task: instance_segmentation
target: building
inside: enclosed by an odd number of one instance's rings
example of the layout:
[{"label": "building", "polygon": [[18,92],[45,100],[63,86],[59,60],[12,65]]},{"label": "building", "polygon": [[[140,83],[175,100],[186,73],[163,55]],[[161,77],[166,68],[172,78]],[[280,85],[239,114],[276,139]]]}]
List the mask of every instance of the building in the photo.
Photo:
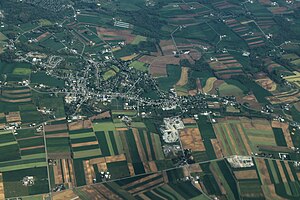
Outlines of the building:
[{"label": "building", "polygon": [[175,117],[173,118],[164,118],[164,125],[161,129],[163,140],[167,143],[173,143],[178,141],[179,137],[179,132],[178,130],[184,129],[184,124],[180,118],[179,117]]}]

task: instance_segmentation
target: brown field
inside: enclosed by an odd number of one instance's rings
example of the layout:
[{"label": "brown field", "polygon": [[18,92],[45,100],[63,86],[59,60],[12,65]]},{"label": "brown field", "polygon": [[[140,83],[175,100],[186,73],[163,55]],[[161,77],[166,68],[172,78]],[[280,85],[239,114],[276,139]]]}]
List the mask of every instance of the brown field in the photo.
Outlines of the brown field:
[{"label": "brown field", "polygon": [[120,127],[122,128],[115,128],[116,131],[127,131],[129,129],[125,127]]},{"label": "brown field", "polygon": [[127,56],[121,57],[121,60],[125,61],[129,61],[133,59],[139,55],[139,54],[134,53],[134,54]]},{"label": "brown field", "polygon": [[20,112],[18,111],[16,112],[9,112],[7,116],[6,114],[6,121],[9,123],[16,122],[20,122],[21,120]]},{"label": "brown field", "polygon": [[72,189],[67,189],[69,190],[65,190],[58,192],[52,193],[53,200],[59,200],[74,199],[79,199],[79,197],[74,193]]},{"label": "brown field", "polygon": [[53,169],[54,175],[55,184],[63,184],[63,179],[61,167],[61,163],[60,160],[57,160],[57,161],[56,165],[53,165]]},{"label": "brown field", "polygon": [[239,180],[246,179],[258,179],[258,174],[257,176],[256,170],[245,170],[241,171],[234,171],[234,173],[235,177]]},{"label": "brown field", "polygon": [[102,158],[96,158],[90,159],[90,164],[92,165],[100,163],[105,163],[106,162],[104,157],[100,157]]},{"label": "brown field", "polygon": [[160,45],[161,48],[164,55],[173,55],[173,51],[176,51],[177,50],[175,46],[174,45],[172,40],[161,40],[159,45]]},{"label": "brown field", "polygon": [[63,169],[63,174],[64,182],[66,183],[70,183],[71,181],[70,175],[68,167],[68,160],[64,159],[61,160],[62,171]]},{"label": "brown field", "polygon": [[142,162],[145,172],[147,173],[151,172],[151,170],[148,164],[148,162]]},{"label": "brown field", "polygon": [[[188,91],[188,95],[193,96],[197,95],[198,93],[198,92],[195,88],[194,90],[190,90]],[[185,95],[187,94],[182,94]]]},{"label": "brown field", "polygon": [[203,143],[202,138],[201,136],[198,128],[185,128],[185,129],[180,131],[180,139],[182,143],[183,148],[186,149],[190,149],[193,151],[205,151],[205,147]]},{"label": "brown field", "polygon": [[214,84],[217,80],[217,78],[213,77],[211,77],[207,79],[206,82],[206,83],[202,90],[204,94],[205,93],[209,93],[211,90],[212,92],[212,90],[214,86]]},{"label": "brown field", "polygon": [[276,83],[271,80],[270,78],[266,77],[267,78],[257,79],[256,82],[257,83],[262,87],[267,90],[271,92],[275,91],[277,87]]},{"label": "brown field", "polygon": [[122,49],[120,48],[122,47],[118,46],[113,48],[112,47],[111,51],[114,52]]},{"label": "brown field", "polygon": [[130,173],[130,177],[131,176],[135,175],[134,169],[132,163],[128,163],[128,168]]},{"label": "brown field", "polygon": [[262,40],[258,40],[260,41],[250,42],[248,44],[249,46],[253,46],[257,47],[257,45],[264,44],[264,41]]},{"label": "brown field", "polygon": [[93,178],[97,177],[95,175],[95,174],[93,166],[91,165],[90,164],[88,160],[84,161],[83,160],[83,164],[85,175],[86,184],[88,185],[93,184]]},{"label": "brown field", "polygon": [[3,177],[1,172],[0,175],[0,200],[4,200],[5,199],[4,190]]},{"label": "brown field", "polygon": [[189,68],[187,67],[182,67],[181,70],[181,76],[179,80],[176,84],[178,86],[185,86],[188,82],[188,74]]},{"label": "brown field", "polygon": [[148,164],[151,172],[157,172],[158,170],[157,166],[155,162],[156,161],[149,161]]},{"label": "brown field", "polygon": [[99,171],[108,171],[108,168],[106,163],[98,163],[97,166]]},{"label": "brown field", "polygon": [[223,152],[222,154],[222,149],[217,139],[211,139],[211,142],[215,153],[217,158],[221,158],[224,157]]},{"label": "brown field", "polygon": [[106,164],[107,163],[122,161],[126,160],[126,158],[125,154],[119,154],[121,155],[109,156],[105,157]]},{"label": "brown field", "polygon": [[73,122],[68,124],[69,130],[74,130],[85,129],[92,128],[92,122],[89,120],[78,120],[80,121]]},{"label": "brown field", "polygon": [[34,146],[30,147],[20,148],[21,151],[35,149],[40,148],[44,148],[44,145],[40,145],[38,146]]},{"label": "brown field", "polygon": [[77,143],[71,145],[73,149],[75,147],[87,146],[94,145],[98,145],[98,141],[93,141],[89,142]]},{"label": "brown field", "polygon": [[200,52],[194,49],[191,49],[190,54],[189,54],[192,59],[195,60],[199,60],[202,56]]},{"label": "brown field", "polygon": [[282,97],[278,98],[275,96],[267,97],[267,98],[270,102],[272,104],[287,103],[293,103],[299,100],[298,97],[298,95],[296,96]]},{"label": "brown field", "polygon": [[127,44],[129,44],[134,40],[135,36],[135,35],[132,34],[131,31],[127,30],[113,29],[98,27],[97,28],[96,27],[97,31],[98,36],[99,36],[104,40],[125,40]]},{"label": "brown field", "polygon": [[216,89],[219,88],[219,86],[223,84],[225,81],[223,80],[217,80],[215,81],[214,81],[212,90],[211,90],[207,93],[212,94],[216,94],[216,92],[217,94]]},{"label": "brown field", "polygon": [[195,119],[191,118],[186,118],[182,119],[183,123],[186,124],[196,124],[197,123]]},{"label": "brown field", "polygon": [[188,169],[190,173],[198,173],[202,172],[202,170],[199,164],[198,163],[194,164],[188,165]]},{"label": "brown field", "polygon": [[110,118],[111,116],[109,111],[108,111],[101,113],[97,115],[95,115],[89,118],[89,120],[94,121],[92,120],[101,119]]},{"label": "brown field", "polygon": [[145,170],[146,172],[148,168],[145,163],[146,161],[147,163],[147,158],[141,142],[141,138],[140,138],[138,130],[134,128],[133,130],[132,128],[132,130],[134,137],[135,141],[138,151],[140,158],[143,163]]},{"label": "brown field", "polygon": [[43,39],[47,37],[50,33],[48,32],[46,32],[42,34],[38,37],[36,39],[38,42]]},{"label": "brown field", "polygon": [[261,106],[258,102],[256,98],[253,94],[249,94],[251,95],[247,95],[242,97],[237,97],[236,100],[237,98],[237,102],[242,103],[240,104],[247,103],[254,109],[258,109],[257,110],[261,108]]},{"label": "brown field", "polygon": [[281,128],[283,132],[285,139],[286,142],[288,147],[292,147],[294,146],[292,141],[290,132],[289,131],[289,125],[286,123],[282,123],[278,121],[272,121],[272,127],[279,128]]},{"label": "brown field", "polygon": [[138,61],[143,62],[147,64],[151,64],[156,58],[155,56],[144,55],[138,59]]},{"label": "brown field", "polygon": [[45,132],[49,132],[63,130],[67,130],[68,128],[66,124],[59,124],[55,125],[47,125],[44,127],[45,131]]},{"label": "brown field", "polygon": [[167,71],[166,67],[168,64],[172,64],[177,65],[179,64],[180,58],[177,58],[172,55],[168,55],[170,56],[160,56],[156,57],[156,59],[152,61],[152,62],[149,67],[150,67],[150,74],[155,77],[167,76]]},{"label": "brown field", "polygon": [[242,69],[237,69],[235,70],[228,70],[220,72],[215,72],[215,75],[221,78],[222,79],[228,79],[232,77],[234,74],[234,76],[238,75],[243,74],[243,73]]},{"label": "brown field", "polygon": [[263,159],[257,158],[259,159],[255,159],[255,163],[257,168],[259,172],[260,179],[263,185],[268,185],[272,184],[270,177],[270,175],[266,166],[264,159]]},{"label": "brown field", "polygon": [[75,177],[73,166],[73,160],[71,159],[62,159],[62,161],[61,161],[64,177],[65,183],[68,183],[69,188],[75,187],[76,186]]}]

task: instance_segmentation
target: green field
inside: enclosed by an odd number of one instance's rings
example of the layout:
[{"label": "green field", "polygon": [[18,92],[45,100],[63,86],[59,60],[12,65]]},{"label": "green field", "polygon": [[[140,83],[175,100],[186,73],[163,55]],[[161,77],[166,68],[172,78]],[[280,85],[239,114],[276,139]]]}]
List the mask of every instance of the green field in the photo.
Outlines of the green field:
[{"label": "green field", "polygon": [[[46,167],[41,167],[37,166],[36,168],[19,170],[8,172],[4,172],[3,174],[4,188],[5,197],[7,198],[12,197],[16,197],[32,195],[47,193],[49,192],[49,190],[47,178],[47,171]],[[27,186],[27,187],[22,185],[21,180],[26,176],[33,176],[35,181],[34,185],[32,186]]]},{"label": "green field", "polygon": [[15,68],[13,72],[14,75],[30,75],[31,73],[31,69],[25,68]]},{"label": "green field", "polygon": [[148,70],[148,68],[146,64],[142,62],[137,61],[133,61],[129,66],[129,67],[133,67],[135,69],[143,72],[147,72]]},{"label": "green field", "polygon": [[87,158],[91,157],[100,156],[101,154],[101,153],[100,149],[93,149],[91,150],[86,150],[74,152],[74,158],[77,159]]},{"label": "green field", "polygon": [[0,41],[4,41],[8,39],[4,34],[0,32]]},{"label": "green field", "polygon": [[223,83],[224,84],[220,85],[218,89],[219,89],[219,94],[222,96],[241,96],[243,95],[243,91],[238,87],[236,86],[231,84]]},{"label": "green field", "polygon": [[131,44],[136,45],[143,41],[147,41],[147,38],[143,36],[137,35],[131,43]]},{"label": "green field", "polygon": [[180,78],[181,74],[181,67],[177,65],[167,65],[167,77],[162,77],[157,79],[159,87],[163,90],[167,91],[173,87],[177,82]]},{"label": "green field", "polygon": [[110,71],[106,71],[103,75],[103,79],[106,80],[107,80],[116,75],[116,72],[113,70],[108,70]]}]

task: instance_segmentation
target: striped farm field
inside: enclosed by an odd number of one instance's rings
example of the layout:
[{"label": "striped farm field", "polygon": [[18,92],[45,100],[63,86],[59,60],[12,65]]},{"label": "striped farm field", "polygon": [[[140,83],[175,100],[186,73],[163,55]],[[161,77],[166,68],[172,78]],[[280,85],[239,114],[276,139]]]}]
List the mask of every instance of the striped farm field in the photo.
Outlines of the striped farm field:
[{"label": "striped farm field", "polygon": [[74,156],[74,159],[79,159],[93,157],[102,155],[101,154],[101,152],[99,148],[96,149],[86,150],[81,151],[73,152]]},{"label": "striped farm field", "polygon": [[16,159],[20,158],[20,153],[19,146],[12,132],[10,131],[0,131],[0,162],[3,161],[7,161]]},{"label": "striped farm field", "polygon": [[0,165],[0,170],[1,172],[18,170],[23,169],[27,169],[36,167],[47,166],[45,153],[40,153],[38,154],[26,156],[23,156],[22,159],[11,161],[1,162]]},{"label": "striped farm field", "polygon": [[94,131],[113,131],[115,130],[115,126],[113,122],[100,122],[96,123],[93,123],[93,127]]},{"label": "striped farm field", "polygon": [[264,119],[255,119],[233,117],[219,118],[217,123],[214,124],[214,130],[224,155],[249,155],[253,152],[257,152],[266,148],[266,149],[277,146],[273,131],[270,122]]},{"label": "striped farm field", "polygon": [[72,150],[75,159],[76,158],[81,158],[79,159],[86,158],[103,155],[99,147],[99,143],[95,133],[92,128],[82,128],[84,129],[79,129],[70,131],[70,139]]},{"label": "striped farm field", "polygon": [[214,129],[218,140],[221,145],[221,146],[224,151],[224,155],[228,156],[229,155],[248,155],[248,151],[247,150],[244,142],[243,139],[238,131],[237,124],[240,122],[236,121],[230,121],[228,120],[227,122],[223,122],[214,124]]}]

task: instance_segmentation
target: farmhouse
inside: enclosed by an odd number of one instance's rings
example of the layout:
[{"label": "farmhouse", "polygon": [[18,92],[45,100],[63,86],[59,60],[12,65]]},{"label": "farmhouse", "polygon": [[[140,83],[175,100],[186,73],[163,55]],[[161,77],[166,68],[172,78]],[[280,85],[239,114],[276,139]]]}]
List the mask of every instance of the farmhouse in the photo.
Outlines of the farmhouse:
[{"label": "farmhouse", "polygon": [[236,168],[245,168],[254,166],[254,164],[251,156],[241,156],[235,155],[233,156],[232,156],[228,158],[227,159],[227,160],[231,166],[231,167]]}]

